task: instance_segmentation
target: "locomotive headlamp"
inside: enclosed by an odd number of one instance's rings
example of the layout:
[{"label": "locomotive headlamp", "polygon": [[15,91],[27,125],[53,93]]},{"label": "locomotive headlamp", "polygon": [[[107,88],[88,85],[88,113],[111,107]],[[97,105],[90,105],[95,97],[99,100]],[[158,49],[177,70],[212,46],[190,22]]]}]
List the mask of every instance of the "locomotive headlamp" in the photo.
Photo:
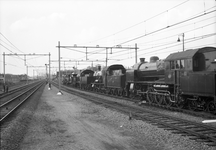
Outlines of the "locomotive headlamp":
[{"label": "locomotive headlamp", "polygon": [[216,59],[215,57],[211,63],[213,64],[216,64]]}]

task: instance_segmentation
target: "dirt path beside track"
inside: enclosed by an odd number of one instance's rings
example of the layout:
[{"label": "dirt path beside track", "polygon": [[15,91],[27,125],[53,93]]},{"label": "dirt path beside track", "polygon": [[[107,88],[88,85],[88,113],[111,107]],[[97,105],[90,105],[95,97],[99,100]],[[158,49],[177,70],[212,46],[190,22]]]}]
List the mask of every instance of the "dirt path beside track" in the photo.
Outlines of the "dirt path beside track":
[{"label": "dirt path beside track", "polygon": [[[44,90],[37,109],[33,117],[23,141],[20,145],[20,149],[25,150],[76,150],[169,150],[192,149],[194,144],[185,146],[185,145],[178,142],[182,142],[179,135],[174,135],[169,132],[138,120],[129,120],[128,116],[106,108],[101,106],[96,105],[81,98],[65,93],[61,96],[57,96],[57,90],[54,86],[49,92],[46,87]],[[173,142],[172,139],[173,137],[177,143]]]}]

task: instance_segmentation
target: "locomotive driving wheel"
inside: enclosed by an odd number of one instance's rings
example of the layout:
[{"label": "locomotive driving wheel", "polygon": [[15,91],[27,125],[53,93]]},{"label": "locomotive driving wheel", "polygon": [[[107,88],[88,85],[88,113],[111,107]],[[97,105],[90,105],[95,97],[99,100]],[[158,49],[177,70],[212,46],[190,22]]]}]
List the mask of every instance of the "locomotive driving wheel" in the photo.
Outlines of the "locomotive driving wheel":
[{"label": "locomotive driving wheel", "polygon": [[196,100],[192,100],[190,101],[189,102],[188,107],[189,109],[194,111],[195,110],[197,109],[198,104]]},{"label": "locomotive driving wheel", "polygon": [[147,99],[149,103],[153,103],[155,98],[155,94],[154,93],[153,94],[154,90],[153,88],[149,88],[147,92]]},{"label": "locomotive driving wheel", "polygon": [[159,94],[161,93],[156,93],[158,94],[155,94],[155,100],[157,104],[161,105],[163,102],[163,95]]},{"label": "locomotive driving wheel", "polygon": [[182,109],[183,108],[185,104],[185,100],[182,96],[178,96],[178,98],[176,102],[176,107]]},{"label": "locomotive driving wheel", "polygon": [[124,90],[120,89],[118,91],[118,96],[122,96],[123,95],[123,91]]},{"label": "locomotive driving wheel", "polygon": [[169,107],[172,105],[171,98],[171,96],[169,95],[165,95],[164,98],[164,104]]},{"label": "locomotive driving wheel", "polygon": [[207,105],[207,111],[213,114],[216,114],[216,102],[214,101],[210,101]]}]

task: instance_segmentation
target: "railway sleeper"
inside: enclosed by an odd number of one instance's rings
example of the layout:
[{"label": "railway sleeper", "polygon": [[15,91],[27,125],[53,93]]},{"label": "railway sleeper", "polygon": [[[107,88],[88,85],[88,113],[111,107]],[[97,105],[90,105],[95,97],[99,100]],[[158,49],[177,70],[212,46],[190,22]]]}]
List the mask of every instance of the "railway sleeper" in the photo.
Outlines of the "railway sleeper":
[{"label": "railway sleeper", "polygon": [[182,126],[186,129],[190,129],[197,128],[195,126],[191,125],[184,125],[186,126]]},{"label": "railway sleeper", "polygon": [[178,131],[174,131],[171,133],[176,134],[186,134],[184,133],[186,132],[182,131],[176,130]]}]

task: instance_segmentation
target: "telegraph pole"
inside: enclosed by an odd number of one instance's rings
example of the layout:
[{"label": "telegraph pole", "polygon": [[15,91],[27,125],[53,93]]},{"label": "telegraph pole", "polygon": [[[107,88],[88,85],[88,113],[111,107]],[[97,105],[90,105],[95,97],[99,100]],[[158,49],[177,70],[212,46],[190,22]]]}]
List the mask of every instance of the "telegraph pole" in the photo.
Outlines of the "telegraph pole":
[{"label": "telegraph pole", "polygon": [[4,76],[4,86],[5,84],[5,51],[3,54],[3,71],[4,73],[3,72]]},{"label": "telegraph pole", "polygon": [[60,73],[61,69],[60,71],[61,66],[60,53],[60,40],[58,43],[58,52],[59,58],[58,56],[59,66],[59,75],[58,73],[59,77],[58,75],[59,81],[58,79],[59,83],[59,93],[58,91],[57,95],[62,95],[61,88],[60,80],[61,76],[61,71]]},{"label": "telegraph pole", "polygon": [[27,85],[28,83],[28,66],[26,64],[26,68],[27,80]]},{"label": "telegraph pole", "polygon": [[107,69],[108,59],[108,49],[106,47],[106,67]]},{"label": "telegraph pole", "polygon": [[51,56],[49,52],[49,86],[48,90],[52,89],[51,88],[51,79],[50,75],[51,71],[50,73],[51,67],[51,63],[50,56]]},{"label": "telegraph pole", "polygon": [[183,52],[185,48],[184,47],[184,35],[185,37],[184,33],[182,34],[183,40]]},{"label": "telegraph pole", "polygon": [[137,42],[135,45],[135,65],[137,62],[137,48],[138,50],[137,46]]},{"label": "telegraph pole", "polygon": [[46,70],[46,80],[48,80],[48,79],[47,66],[49,64],[45,64]]}]

